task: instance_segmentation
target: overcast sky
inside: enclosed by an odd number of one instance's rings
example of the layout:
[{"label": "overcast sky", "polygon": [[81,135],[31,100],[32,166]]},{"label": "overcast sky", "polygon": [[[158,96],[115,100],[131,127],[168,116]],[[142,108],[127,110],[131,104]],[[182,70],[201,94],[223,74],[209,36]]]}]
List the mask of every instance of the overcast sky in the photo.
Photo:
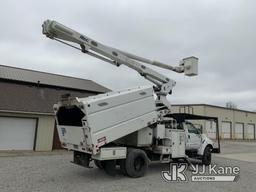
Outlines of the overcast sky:
[{"label": "overcast sky", "polygon": [[256,23],[256,1],[250,0],[190,0],[184,1],[158,0],[90,0],[73,1],[63,0],[56,1],[48,0],[39,1],[29,0],[3,0],[0,4],[0,64],[49,72],[88,79],[92,80],[114,90],[150,84],[134,71],[124,66],[118,68],[109,64],[88,56],[76,50],[49,39],[42,35],[41,26],[44,20],[49,19],[55,20],[102,43],[145,57],[161,61],[175,66],[182,58],[193,55],[199,58],[199,75],[195,77],[186,77],[182,74],[176,74],[170,71],[158,70],[162,73],[175,80],[177,83],[172,96],[168,97],[171,103],[204,103],[224,106],[227,101],[232,101],[237,104],[240,109],[256,110]]}]

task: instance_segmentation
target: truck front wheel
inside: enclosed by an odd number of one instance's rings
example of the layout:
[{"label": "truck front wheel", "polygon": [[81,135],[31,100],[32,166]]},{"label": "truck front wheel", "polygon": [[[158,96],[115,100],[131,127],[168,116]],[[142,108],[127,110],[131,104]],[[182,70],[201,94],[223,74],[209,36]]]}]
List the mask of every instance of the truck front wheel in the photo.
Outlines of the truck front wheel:
[{"label": "truck front wheel", "polygon": [[202,164],[206,165],[210,165],[211,163],[211,147],[209,146],[207,146],[204,151],[204,153],[202,157]]},{"label": "truck front wheel", "polygon": [[146,154],[143,150],[137,149],[130,149],[132,150],[128,150],[127,159],[126,157],[125,164],[125,168],[127,175],[133,178],[137,178],[142,176],[145,175],[146,171],[148,167],[148,159]]}]

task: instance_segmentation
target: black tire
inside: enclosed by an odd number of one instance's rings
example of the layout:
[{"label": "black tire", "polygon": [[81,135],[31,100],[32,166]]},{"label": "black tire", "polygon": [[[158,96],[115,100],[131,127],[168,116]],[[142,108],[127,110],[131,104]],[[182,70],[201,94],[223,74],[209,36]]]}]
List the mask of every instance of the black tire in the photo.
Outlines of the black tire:
[{"label": "black tire", "polygon": [[99,169],[103,169],[104,167],[103,162],[98,160],[94,160],[94,163]]},{"label": "black tire", "polygon": [[202,157],[202,164],[206,165],[210,165],[211,163],[211,147],[209,146],[207,146],[204,151],[204,153]]},{"label": "black tire", "polygon": [[126,157],[125,164],[125,168],[127,175],[133,178],[137,178],[142,176],[145,175],[146,172],[148,167],[148,160],[147,156],[145,152],[139,149],[130,149],[132,150],[128,150],[127,159]]}]

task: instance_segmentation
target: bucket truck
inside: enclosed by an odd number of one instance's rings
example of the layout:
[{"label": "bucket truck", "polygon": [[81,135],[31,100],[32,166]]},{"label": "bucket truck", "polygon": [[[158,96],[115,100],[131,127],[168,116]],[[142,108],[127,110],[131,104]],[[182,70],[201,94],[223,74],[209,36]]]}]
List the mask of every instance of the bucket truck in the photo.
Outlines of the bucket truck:
[{"label": "bucket truck", "polygon": [[[213,150],[213,142],[194,127],[183,119],[182,121],[171,113],[171,106],[166,97],[171,94],[176,82],[145,65],[146,64],[152,65],[179,73],[183,73],[188,76],[194,76],[198,74],[198,58],[194,57],[189,57],[182,59],[178,66],[173,66],[157,61],[155,61],[126,52],[103,44],[61,24],[55,21],[47,20],[43,24],[43,34],[47,37],[65,44],[77,49],[88,55],[92,56],[116,66],[124,65],[136,71],[142,76],[154,84],[154,86],[141,86],[120,91],[115,91],[83,98],[72,97],[68,96],[64,97],[53,107],[57,124],[57,128],[61,143],[63,147],[74,152],[73,163],[86,167],[91,167],[91,161],[111,175],[115,174],[116,166],[120,166],[121,171],[126,175],[134,178],[143,176],[147,169],[149,163],[154,162],[168,163],[174,160],[183,159],[188,161],[187,151],[195,150],[193,157],[200,158],[204,164],[210,164],[211,160],[211,153]],[[196,142],[196,145],[191,145],[190,141]]]}]

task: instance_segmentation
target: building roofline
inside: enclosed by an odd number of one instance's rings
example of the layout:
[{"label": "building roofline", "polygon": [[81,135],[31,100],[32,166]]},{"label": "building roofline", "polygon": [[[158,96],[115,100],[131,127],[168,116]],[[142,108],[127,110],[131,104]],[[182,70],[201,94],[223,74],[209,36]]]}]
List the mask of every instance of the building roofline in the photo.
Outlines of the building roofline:
[{"label": "building roofline", "polygon": [[0,108],[0,112],[3,113],[11,113],[24,114],[39,115],[54,116],[54,112],[51,113],[47,112],[49,113],[45,112],[38,112],[34,111],[36,112],[30,111],[25,111],[11,110],[1,110]]},{"label": "building roofline", "polygon": [[209,104],[198,103],[200,104],[174,104],[171,106],[201,106],[212,107],[224,109],[229,110],[238,111],[243,112],[256,114],[256,112],[251,111],[247,110],[239,109],[234,109],[221,106]]},{"label": "building roofline", "polygon": [[39,83],[39,84],[37,83],[25,81],[9,79],[2,79],[0,78],[1,81],[3,82],[15,84],[31,86],[36,86],[44,88],[48,88],[64,90],[68,90],[81,92],[85,92],[97,94],[101,94],[105,93],[105,92],[90,90],[81,89],[77,88],[66,87],[64,86],[60,86],[48,84]]},{"label": "building roofline", "polygon": [[31,69],[23,68],[12,66],[0,64],[0,66],[11,68],[16,69],[27,71],[35,72],[40,73],[52,75],[58,76],[62,77],[75,79],[89,81],[94,82],[94,81],[86,79],[80,78],[77,77],[64,75],[53,73],[42,71],[35,70]]},{"label": "building roofline", "polygon": [[[12,66],[0,64],[1,67],[5,67],[19,70],[32,72],[39,73],[43,74],[56,76],[61,77],[73,79],[84,81],[87,81],[96,84],[106,90],[107,91],[91,90],[86,90],[89,91],[97,93],[104,93],[111,90],[92,80],[85,79],[77,77],[64,75],[53,73],[41,71],[31,69],[23,68]],[[66,87],[64,86],[58,86],[50,84],[41,83],[39,84],[46,85],[56,87],[71,89],[75,90],[79,90],[84,91],[84,89]],[[1,78],[0,76],[0,79],[4,79],[9,81],[24,82],[24,83],[37,84],[36,82],[32,82],[24,81],[17,79],[9,79]]]}]

